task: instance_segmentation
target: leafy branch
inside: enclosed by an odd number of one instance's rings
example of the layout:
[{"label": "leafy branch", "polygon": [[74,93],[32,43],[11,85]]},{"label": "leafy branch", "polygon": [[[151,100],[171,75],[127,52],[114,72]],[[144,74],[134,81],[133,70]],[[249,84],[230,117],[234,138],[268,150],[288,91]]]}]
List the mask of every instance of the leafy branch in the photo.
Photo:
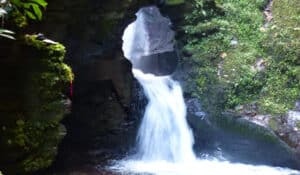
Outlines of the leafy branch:
[{"label": "leafy branch", "polygon": [[11,4],[15,7],[20,11],[24,13],[23,14],[33,20],[41,20],[42,18],[42,10],[45,9],[48,4],[47,3],[45,0],[10,0]]},{"label": "leafy branch", "polygon": [[1,28],[4,26],[4,21],[5,15],[7,15],[8,14],[6,9],[5,8],[9,5],[10,5],[8,1],[4,0],[0,0],[0,15],[1,23],[0,32],[0,36],[3,37],[11,39],[16,39],[13,36],[14,32],[6,29]]},{"label": "leafy branch", "polygon": [[26,17],[33,20],[42,20],[43,15],[42,10],[44,10],[48,4],[45,0],[0,0],[0,18],[1,22],[0,31],[0,36],[3,37],[11,39],[15,39],[13,35],[14,35],[14,32],[3,28],[4,26],[4,20],[5,16],[9,14],[10,11],[15,10],[22,16]]}]

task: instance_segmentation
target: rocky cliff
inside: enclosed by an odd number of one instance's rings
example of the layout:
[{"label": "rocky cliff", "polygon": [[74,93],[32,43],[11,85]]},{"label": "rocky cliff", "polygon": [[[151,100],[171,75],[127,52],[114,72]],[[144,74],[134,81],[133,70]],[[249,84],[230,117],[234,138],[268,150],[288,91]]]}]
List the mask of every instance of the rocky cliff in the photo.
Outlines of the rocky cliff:
[{"label": "rocky cliff", "polygon": [[64,62],[65,47],[58,43],[51,41],[50,43],[40,39],[35,35],[26,35],[17,41],[1,40],[0,65],[1,78],[0,95],[0,111],[1,115],[0,122],[1,127],[0,134],[1,135],[0,142],[1,155],[0,162],[0,169],[6,174],[23,174],[26,172],[31,172],[51,165],[57,153],[57,146],[65,134],[65,129],[60,123],[66,111],[70,104],[63,93],[73,79],[73,75],[71,69]]},{"label": "rocky cliff", "polygon": [[138,120],[132,115],[132,102],[135,98],[132,92],[140,90],[136,86],[131,71],[131,64],[128,60],[124,58],[122,50],[122,37],[124,29],[131,21],[135,20],[135,12],[142,6],[155,3],[154,1],[146,0],[139,1],[135,0],[122,1],[116,0],[104,1],[100,0],[96,1],[76,0],[60,1],[56,0],[49,3],[45,17],[41,25],[36,25],[34,30],[43,32],[45,35],[63,43],[67,47],[66,62],[72,67],[75,77],[73,86],[72,107],[71,113],[63,120],[63,124],[67,127],[67,134],[60,147],[59,155],[55,164],[55,169],[61,168],[66,169],[75,165],[96,164],[103,162],[108,157],[129,150],[128,145],[134,142],[135,133],[136,126],[134,122]]}]

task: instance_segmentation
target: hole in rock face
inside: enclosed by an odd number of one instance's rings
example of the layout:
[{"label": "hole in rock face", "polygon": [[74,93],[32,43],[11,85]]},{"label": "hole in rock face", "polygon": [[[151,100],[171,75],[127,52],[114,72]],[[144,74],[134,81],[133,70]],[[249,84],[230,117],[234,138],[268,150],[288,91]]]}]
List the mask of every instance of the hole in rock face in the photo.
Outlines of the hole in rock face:
[{"label": "hole in rock face", "polygon": [[123,37],[123,44],[122,48],[125,57],[130,60],[133,65],[133,68],[138,69],[145,73],[149,73],[160,76],[172,74],[176,68],[178,61],[178,56],[174,48],[174,31],[171,30],[171,21],[167,18],[161,15],[158,8],[154,6],[142,8],[136,13],[137,19],[132,23],[128,25],[124,32]]}]

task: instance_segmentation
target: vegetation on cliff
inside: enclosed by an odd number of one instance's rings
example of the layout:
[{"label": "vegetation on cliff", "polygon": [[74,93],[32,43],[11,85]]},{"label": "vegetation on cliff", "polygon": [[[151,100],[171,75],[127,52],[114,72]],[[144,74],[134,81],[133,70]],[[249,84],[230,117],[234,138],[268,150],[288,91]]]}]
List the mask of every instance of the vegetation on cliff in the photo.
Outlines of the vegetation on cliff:
[{"label": "vegetation on cliff", "polygon": [[[226,0],[195,0],[192,13],[186,16],[188,23],[184,28],[187,38],[184,52],[186,56],[184,61],[191,63],[193,68],[190,74],[191,79],[189,88],[193,95],[200,96],[203,102],[210,105],[213,103],[221,109],[233,109],[237,110],[240,105],[251,104],[258,107],[258,112],[262,113],[281,114],[292,108],[300,93],[300,69],[299,58],[300,52],[299,41],[300,35],[299,24],[300,10],[299,3],[295,0],[290,1],[286,0],[280,1],[274,0],[272,10],[274,19],[268,22],[264,18],[263,11],[268,3],[266,0],[257,0],[253,1],[245,0],[238,1]],[[212,96],[216,97],[213,102]]]},{"label": "vegetation on cliff", "polygon": [[[4,174],[23,174],[35,171],[50,166],[55,157],[57,152],[57,147],[65,133],[65,129],[60,123],[66,111],[66,98],[62,93],[68,88],[70,83],[73,79],[73,74],[70,67],[64,63],[64,59],[66,50],[62,44],[49,40],[42,36],[25,34],[24,29],[28,19],[41,20],[42,16],[42,9],[48,4],[43,0],[24,1],[14,0],[0,2],[0,12],[7,17],[5,23],[17,33],[13,36],[7,34],[14,34],[9,30],[0,29],[0,43],[1,47],[0,56],[0,81],[1,85],[0,90],[0,111],[1,115],[0,124],[0,147],[1,153],[0,164],[0,168]],[[4,38],[16,39],[14,41],[8,40]]]},{"label": "vegetation on cliff", "polygon": [[[1,157],[1,168],[4,172],[13,173],[31,172],[49,166],[54,159],[57,151],[57,147],[65,132],[64,127],[59,123],[65,113],[65,98],[62,93],[72,80],[73,76],[71,69],[63,61],[65,53],[65,47],[59,43],[51,44],[37,39],[37,35],[27,35],[20,40],[16,46],[23,55],[15,55],[8,50],[8,55],[9,59],[16,59],[17,61],[3,63],[1,72],[14,75],[19,78],[9,81],[6,85],[6,95],[2,93],[1,111],[3,115],[1,121],[1,136],[0,143],[1,151],[5,150]],[[13,87],[20,83],[23,84],[22,88]],[[5,69],[5,65],[11,68],[9,70]],[[20,59],[25,59],[25,61],[20,61]],[[11,99],[10,96],[16,97]],[[9,64],[17,64],[12,66]]]}]

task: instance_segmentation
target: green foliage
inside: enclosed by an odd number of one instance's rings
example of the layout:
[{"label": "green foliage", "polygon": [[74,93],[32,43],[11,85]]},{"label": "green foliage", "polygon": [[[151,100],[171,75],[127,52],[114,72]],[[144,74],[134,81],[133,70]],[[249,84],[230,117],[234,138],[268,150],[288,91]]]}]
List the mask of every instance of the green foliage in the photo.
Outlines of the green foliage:
[{"label": "green foliage", "polygon": [[[252,3],[245,1],[238,1],[220,0],[216,1],[208,0],[195,0],[195,4],[194,11],[185,18],[190,22],[184,28],[187,35],[187,43],[184,49],[193,54],[192,58],[187,58],[195,63],[194,69],[196,80],[198,88],[196,93],[205,98],[207,94],[211,94],[211,86],[217,86],[222,87],[227,94],[227,106],[233,106],[243,101],[252,99],[257,92],[255,88],[260,88],[260,84],[257,78],[260,77],[254,72],[250,72],[250,66],[246,66],[254,63],[262,51],[259,44],[264,36],[259,30],[261,23],[262,25],[263,18],[259,9],[263,6],[264,1],[256,1]],[[252,88],[247,84],[256,78],[256,81],[252,83],[256,86]],[[203,76],[209,74],[209,80],[204,81]],[[236,45],[231,43],[236,41]]]},{"label": "green foliage", "polygon": [[[282,1],[274,0],[273,11],[274,19],[269,28],[263,28],[264,22],[264,17],[262,12],[268,1],[262,0],[249,1],[249,0],[234,1],[230,0],[194,0],[194,10],[186,17],[187,23],[184,27],[187,36],[184,50],[189,53],[192,53],[192,57],[186,58],[183,61],[192,63],[193,67],[191,75],[190,84],[195,84],[197,88],[191,88],[192,93],[201,97],[203,101],[212,96],[214,87],[222,88],[224,93],[225,103],[220,105],[233,110],[236,106],[251,103],[255,103],[259,105],[259,111],[263,113],[279,114],[283,113],[292,108],[293,104],[300,94],[300,30],[299,26],[300,16],[299,3],[294,0],[291,1],[287,0]],[[257,66],[262,66],[262,69],[258,69]]]},{"label": "green foliage", "polygon": [[41,20],[42,18],[42,9],[46,8],[47,4],[48,3],[44,0],[28,0],[24,1],[18,0],[10,0],[10,2],[18,11],[22,12],[23,15],[26,16],[31,19],[36,20]]},{"label": "green foliage", "polygon": [[263,86],[263,82],[261,76],[260,78],[260,74],[252,71],[246,70],[246,72],[242,74],[241,75],[238,80],[236,80],[234,84],[231,84],[228,89],[231,92],[228,92],[227,107],[232,108],[233,108],[238,105],[245,103],[251,103],[251,102],[259,97],[259,93],[257,93],[257,90],[260,90]]},{"label": "green foliage", "polygon": [[272,10],[274,18],[268,31],[269,37],[264,42],[265,51],[272,57],[270,64],[266,73],[266,84],[262,90],[262,97],[259,103],[262,107],[263,112],[274,113],[282,113],[292,108],[300,93],[300,44],[300,28],[298,31],[300,16],[300,4],[295,0],[284,0],[280,1],[274,0]]},{"label": "green foliage", "polygon": [[[42,20],[42,14],[43,16],[42,10],[46,8],[47,4],[48,3],[44,0],[6,0],[4,1],[0,1],[0,18],[4,18],[2,20],[4,21],[4,19],[7,15],[9,15],[11,20],[15,22],[16,26],[21,27],[23,27],[27,25],[27,18],[34,20]],[[15,39],[13,35],[15,34],[13,31],[5,29],[0,27],[0,36],[11,39]],[[4,22],[2,23],[2,27],[3,27]]]}]

